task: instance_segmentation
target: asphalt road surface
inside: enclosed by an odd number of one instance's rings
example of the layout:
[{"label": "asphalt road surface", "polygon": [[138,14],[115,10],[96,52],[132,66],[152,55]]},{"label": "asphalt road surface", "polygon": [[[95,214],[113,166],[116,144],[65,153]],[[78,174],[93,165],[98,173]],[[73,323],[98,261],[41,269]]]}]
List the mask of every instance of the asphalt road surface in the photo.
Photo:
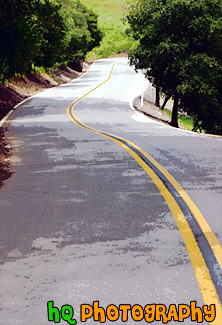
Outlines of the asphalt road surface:
[{"label": "asphalt road surface", "polygon": [[[123,312],[119,308],[119,319],[115,318],[120,304],[130,304],[126,324],[147,323],[148,312],[143,310],[146,305],[161,304],[166,306],[166,314],[172,304],[184,304],[191,306],[191,301],[196,301],[198,306],[216,304],[216,319],[212,324],[222,324],[221,312],[222,290],[222,211],[221,178],[222,144],[221,137],[206,136],[175,129],[152,120],[132,109],[129,103],[146,85],[145,79],[128,65],[126,58],[100,60],[94,63],[86,74],[70,83],[42,92],[21,104],[3,125],[7,139],[12,149],[11,160],[13,175],[0,190],[1,240],[1,308],[0,325],[42,325],[55,323],[48,320],[47,302],[52,300],[59,309],[64,305],[72,306],[77,323],[83,323],[83,304],[89,304],[87,324],[101,323],[97,320],[95,300],[106,310],[107,305],[116,305],[116,309],[111,306],[106,315],[106,324],[124,324]],[[165,319],[178,323],[174,312],[172,317],[156,319],[152,324],[159,324]],[[184,324],[196,324],[190,316],[184,319]],[[61,319],[61,324],[76,323],[65,320]],[[205,319],[204,324],[209,324],[210,318]],[[69,317],[64,310],[63,319]]]}]

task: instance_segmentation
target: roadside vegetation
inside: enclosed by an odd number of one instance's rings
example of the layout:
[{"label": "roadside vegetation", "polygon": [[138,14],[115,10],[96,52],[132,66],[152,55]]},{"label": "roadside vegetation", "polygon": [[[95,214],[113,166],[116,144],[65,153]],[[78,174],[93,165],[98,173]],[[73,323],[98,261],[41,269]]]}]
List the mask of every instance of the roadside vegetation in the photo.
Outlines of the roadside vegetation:
[{"label": "roadside vegetation", "polygon": [[122,52],[128,52],[132,48],[135,43],[135,41],[132,36],[128,35],[126,31],[129,27],[128,23],[125,18],[127,13],[127,0],[82,0],[82,3],[94,11],[98,16],[98,25],[101,30],[103,34],[103,38],[99,46],[95,48],[87,54],[87,58],[89,61],[94,59],[103,58]]},{"label": "roadside vegetation", "polygon": [[[178,124],[182,126],[185,129],[191,131],[193,130],[193,118],[190,116],[188,116],[185,114],[178,112]],[[172,111],[167,109],[163,109],[163,110],[172,120]],[[202,132],[202,131],[203,130],[199,131]]]},{"label": "roadside vegetation", "polygon": [[99,44],[102,38],[102,33],[98,27],[97,21],[98,17],[93,11],[89,9],[78,0],[11,0],[0,0],[0,84],[18,74],[22,75],[26,72],[30,72],[34,66],[49,68],[60,65],[73,67],[80,60],[84,59],[88,51]]},{"label": "roadside vegetation", "polygon": [[127,18],[130,25],[130,30],[132,35],[139,43],[137,47],[130,52],[130,62],[138,69],[145,69],[146,75],[152,82],[156,88],[156,106],[159,106],[159,93],[165,94],[166,102],[171,98],[174,100],[171,122],[171,126],[178,127],[178,113],[179,109],[185,112],[192,117],[194,123],[193,130],[197,130],[222,135],[222,18],[222,0],[161,0],[157,1],[149,0],[133,1],[129,8]]}]

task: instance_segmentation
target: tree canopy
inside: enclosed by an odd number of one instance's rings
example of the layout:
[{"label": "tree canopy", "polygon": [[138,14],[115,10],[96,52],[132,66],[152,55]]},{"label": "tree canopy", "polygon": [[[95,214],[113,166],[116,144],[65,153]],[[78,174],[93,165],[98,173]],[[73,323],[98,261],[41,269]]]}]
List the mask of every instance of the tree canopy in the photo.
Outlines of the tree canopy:
[{"label": "tree canopy", "polygon": [[99,29],[97,23],[98,17],[93,11],[89,9],[78,0],[72,1],[68,0],[64,0],[62,3],[62,13],[65,18],[65,22],[67,30],[65,41],[65,45],[63,49],[63,53],[62,57],[66,60],[71,61],[80,59],[85,57],[86,53],[92,49],[93,47],[98,46],[102,38],[102,33]]},{"label": "tree canopy", "polygon": [[39,28],[37,22],[38,18],[35,12],[35,8],[37,3],[36,1],[23,0],[19,1],[11,0],[1,0],[0,3],[0,78],[9,78],[15,72],[25,71],[35,58],[41,43],[41,37]]},{"label": "tree canopy", "polygon": [[222,99],[221,95],[222,71],[222,4],[220,0],[138,0],[131,5],[127,18],[129,22],[131,31],[135,39],[139,40],[139,45],[130,54],[130,58],[131,64],[135,65],[136,69],[146,69],[147,76],[151,76],[155,85],[159,87],[166,96],[174,98],[174,104],[171,123],[174,126],[178,126],[177,121],[177,115],[178,107],[186,112],[194,118],[194,130],[202,129],[209,133],[222,134]]},{"label": "tree canopy", "polygon": [[52,67],[56,62],[60,63],[77,60],[84,59],[86,53],[99,44],[102,38],[102,34],[98,27],[97,22],[98,18],[96,14],[83,5],[79,0],[0,0],[0,83],[6,79],[11,77],[14,73],[19,73],[27,71],[33,64],[46,67]]}]

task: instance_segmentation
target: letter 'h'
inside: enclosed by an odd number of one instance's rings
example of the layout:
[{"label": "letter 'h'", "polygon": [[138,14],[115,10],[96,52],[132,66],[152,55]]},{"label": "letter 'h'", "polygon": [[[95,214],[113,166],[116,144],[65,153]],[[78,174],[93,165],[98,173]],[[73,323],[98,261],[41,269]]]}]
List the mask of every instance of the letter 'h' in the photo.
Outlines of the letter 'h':
[{"label": "letter 'h'", "polygon": [[60,314],[60,312],[58,308],[53,306],[54,305],[54,301],[48,301],[47,306],[48,304],[48,321],[54,321],[54,323],[59,323],[61,319]]}]

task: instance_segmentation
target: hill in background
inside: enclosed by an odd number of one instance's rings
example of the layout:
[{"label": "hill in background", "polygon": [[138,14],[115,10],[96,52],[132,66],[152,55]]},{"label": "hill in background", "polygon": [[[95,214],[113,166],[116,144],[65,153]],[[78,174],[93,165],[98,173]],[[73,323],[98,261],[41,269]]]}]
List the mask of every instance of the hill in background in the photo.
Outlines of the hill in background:
[{"label": "hill in background", "polygon": [[127,36],[126,32],[125,32],[128,27],[128,24],[123,22],[123,20],[126,16],[127,0],[81,0],[83,4],[94,11],[98,16],[98,22],[99,26],[103,32],[104,36],[100,45],[87,54],[87,59],[90,60],[101,58],[105,58],[111,55],[122,52],[128,52],[132,47],[135,42],[132,38]]}]

